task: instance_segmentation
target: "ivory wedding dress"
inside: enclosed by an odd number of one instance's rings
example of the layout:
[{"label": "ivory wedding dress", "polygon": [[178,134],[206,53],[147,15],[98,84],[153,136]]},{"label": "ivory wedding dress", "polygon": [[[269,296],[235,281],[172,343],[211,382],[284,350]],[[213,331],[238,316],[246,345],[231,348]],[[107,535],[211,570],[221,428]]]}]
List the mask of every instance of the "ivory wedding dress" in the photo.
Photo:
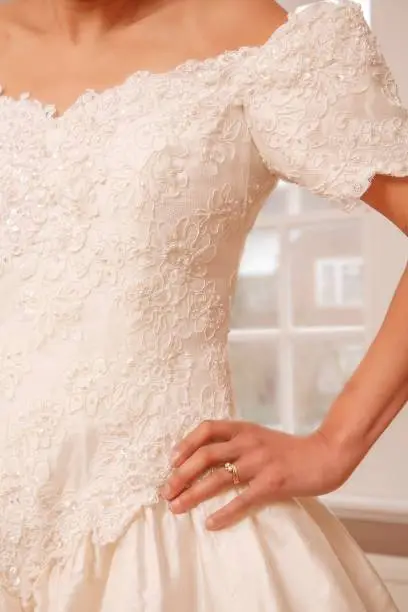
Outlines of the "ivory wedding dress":
[{"label": "ivory wedding dress", "polygon": [[244,241],[261,206],[279,178],[299,184],[348,208],[358,201],[375,173],[408,175],[408,115],[399,100],[393,79],[357,4],[322,0],[290,14],[288,19],[263,46],[242,48],[204,61],[191,60],[164,74],[138,71],[121,84],[101,92],[86,91],[62,116],[27,95],[16,101],[4,93],[0,102],[0,611],[9,612],[392,612],[396,607],[362,553],[332,515],[313,499],[273,504],[221,533],[205,531],[204,517],[238,493],[232,490],[181,516],[174,516],[156,493],[168,474],[171,446],[203,420],[235,416],[226,348],[231,300]]}]

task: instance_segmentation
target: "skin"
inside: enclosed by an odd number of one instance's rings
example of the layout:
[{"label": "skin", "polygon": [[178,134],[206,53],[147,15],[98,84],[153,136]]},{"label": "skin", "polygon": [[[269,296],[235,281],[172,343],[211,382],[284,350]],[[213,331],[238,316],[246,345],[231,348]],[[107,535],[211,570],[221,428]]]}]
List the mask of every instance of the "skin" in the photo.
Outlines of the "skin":
[{"label": "skin", "polygon": [[[101,90],[121,82],[130,74],[139,70],[165,72],[191,58],[202,59],[245,45],[261,45],[286,19],[286,12],[272,0],[13,0],[0,8],[0,79],[9,95],[15,97],[28,90],[34,98],[57,106],[59,114],[63,114],[86,88]],[[205,421],[174,448],[173,464],[174,470],[160,492],[173,513],[183,513],[232,486],[231,474],[222,469],[214,469],[205,479],[196,480],[205,470],[235,461],[243,486],[233,500],[208,518],[207,529],[217,530],[227,527],[260,507],[279,500],[324,494],[339,488],[353,472],[375,442],[397,415],[408,399],[408,267],[402,277],[383,324],[363,361],[335,401],[320,428],[310,435],[301,437],[274,431],[248,422],[232,421]],[[408,234],[408,180],[376,175],[363,200]]]}]

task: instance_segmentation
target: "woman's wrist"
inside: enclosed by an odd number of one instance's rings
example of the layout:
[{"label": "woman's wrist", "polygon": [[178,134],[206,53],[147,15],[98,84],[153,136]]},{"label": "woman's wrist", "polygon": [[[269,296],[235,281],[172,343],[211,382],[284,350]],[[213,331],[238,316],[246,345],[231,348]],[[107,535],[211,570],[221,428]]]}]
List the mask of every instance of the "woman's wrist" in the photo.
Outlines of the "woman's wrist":
[{"label": "woman's wrist", "polygon": [[369,450],[360,437],[355,435],[347,435],[344,433],[341,435],[331,427],[331,423],[324,421],[318,429],[316,433],[323,439],[328,449],[332,469],[335,470],[338,486],[341,486],[352,474],[361,462]]},{"label": "woman's wrist", "polygon": [[318,429],[338,461],[340,470],[344,473],[346,478],[355,470],[374,444],[408,400],[408,382],[401,386],[392,398],[385,397],[381,400],[377,396],[374,402],[369,392],[367,395],[365,387],[358,384],[352,380],[334,402],[328,414]]},{"label": "woman's wrist", "polygon": [[329,446],[344,480],[348,478],[358,466],[370,449],[376,438],[372,436],[373,425],[377,420],[377,416],[373,413],[372,407],[367,404],[368,399],[358,384],[351,380],[335,400],[332,405],[326,417],[319,427],[319,432],[324,438]]},{"label": "woman's wrist", "polygon": [[373,445],[397,415],[408,399],[408,329],[406,323],[406,317],[408,302],[408,266],[402,276],[381,328],[356,371],[334,402],[319,430],[327,441],[334,455],[338,456],[342,469],[351,473],[358,465]]}]

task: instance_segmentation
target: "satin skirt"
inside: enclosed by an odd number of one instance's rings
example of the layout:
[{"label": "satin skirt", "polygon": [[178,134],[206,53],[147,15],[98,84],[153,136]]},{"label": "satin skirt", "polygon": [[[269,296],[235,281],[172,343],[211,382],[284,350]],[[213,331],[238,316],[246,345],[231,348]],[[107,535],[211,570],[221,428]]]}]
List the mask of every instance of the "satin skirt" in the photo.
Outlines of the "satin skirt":
[{"label": "satin skirt", "polygon": [[257,511],[232,527],[218,532],[209,532],[204,525],[206,517],[238,493],[231,491],[206,502],[187,514],[173,515],[164,501],[138,511],[126,531],[118,541],[102,548],[94,545],[89,537],[84,537],[72,557],[47,569],[36,583],[34,597],[26,608],[18,601],[0,593],[0,612],[364,612],[397,612],[396,608],[384,586],[363,553],[336,518],[315,499],[277,503]]}]

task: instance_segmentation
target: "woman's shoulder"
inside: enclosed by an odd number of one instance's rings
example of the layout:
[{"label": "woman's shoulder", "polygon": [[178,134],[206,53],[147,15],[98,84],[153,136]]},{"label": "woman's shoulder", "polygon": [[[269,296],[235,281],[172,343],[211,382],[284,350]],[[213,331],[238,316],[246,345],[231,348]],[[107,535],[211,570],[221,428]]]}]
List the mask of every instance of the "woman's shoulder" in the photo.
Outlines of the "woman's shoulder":
[{"label": "woman's shoulder", "polygon": [[[298,78],[300,70],[309,71],[331,65],[346,69],[358,68],[362,70],[371,64],[383,61],[378,42],[366,21],[361,4],[353,0],[321,0],[301,5],[292,11],[287,12],[274,2],[258,0],[259,9],[254,20],[245,19],[251,40],[249,48],[249,65],[253,68],[257,77],[261,76],[262,69],[269,70],[276,69],[276,73],[289,78],[294,70]],[[246,6],[246,0],[236,0],[241,3]]]},{"label": "woman's shoulder", "polygon": [[201,0],[197,6],[196,20],[202,44],[207,50],[206,55],[214,56],[226,51],[232,51],[247,47],[257,47],[263,44],[269,37],[272,31],[279,28],[287,20],[287,11],[274,0]]},{"label": "woman's shoulder", "polygon": [[221,41],[217,46],[229,49],[247,47],[261,48],[273,38],[276,32],[288,34],[301,28],[305,34],[304,43],[311,42],[315,33],[319,31],[346,31],[355,24],[364,22],[361,4],[353,0],[321,0],[302,4],[293,10],[288,12],[276,0],[226,0],[209,2],[205,0],[203,12],[203,23],[213,39]]},{"label": "woman's shoulder", "polygon": [[242,83],[250,88],[251,82],[273,79],[276,84],[283,83],[287,86],[297,86],[303,73],[315,72],[325,79],[325,69],[338,74],[366,71],[370,64],[383,62],[377,41],[365,19],[361,4],[352,0],[320,0],[303,4],[288,12],[279,4],[273,0],[209,0],[203,28],[203,39],[210,40],[208,55],[226,58],[227,72],[233,71],[237,78],[235,82]]},{"label": "woman's shoulder", "polygon": [[25,36],[30,33],[30,25],[26,21],[24,13],[17,5],[17,7],[12,3],[7,2],[3,3],[0,3],[0,65],[7,61],[7,52],[10,46],[17,41],[24,41]]}]

